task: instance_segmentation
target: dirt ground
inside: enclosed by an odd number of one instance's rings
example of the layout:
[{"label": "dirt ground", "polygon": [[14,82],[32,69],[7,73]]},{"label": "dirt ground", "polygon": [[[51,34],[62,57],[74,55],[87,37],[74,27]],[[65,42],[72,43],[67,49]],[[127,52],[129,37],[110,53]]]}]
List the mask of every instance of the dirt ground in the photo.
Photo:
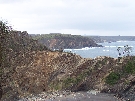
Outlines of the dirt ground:
[{"label": "dirt ground", "polygon": [[65,95],[59,96],[55,98],[49,99],[44,100],[46,101],[124,101],[116,98],[112,95],[100,93],[94,94],[89,93],[85,92],[76,92],[78,93],[74,93],[69,95]]}]

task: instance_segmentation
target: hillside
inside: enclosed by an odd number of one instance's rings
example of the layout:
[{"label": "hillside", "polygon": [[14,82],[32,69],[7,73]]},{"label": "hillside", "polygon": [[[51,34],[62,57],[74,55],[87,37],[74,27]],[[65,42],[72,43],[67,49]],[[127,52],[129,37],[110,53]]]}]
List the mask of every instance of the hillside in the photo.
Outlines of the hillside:
[{"label": "hillside", "polygon": [[[66,53],[43,51],[38,51],[36,52],[34,51],[28,55],[32,57],[32,58],[26,56],[22,59],[20,63],[16,63],[16,66],[15,71],[11,77],[12,77],[12,81],[9,82],[14,82],[14,91],[15,91],[19,94],[20,98],[26,97],[32,95],[30,94],[34,95],[38,94],[42,92],[51,92],[59,90],[60,91],[64,91],[68,90],[73,91],[87,91],[93,89],[97,89],[102,92],[107,93],[114,93],[124,97],[126,94],[127,98],[134,98],[130,96],[133,94],[135,86],[134,82],[135,82],[134,68],[135,64],[130,64],[129,60],[130,61],[134,61],[134,57],[128,58],[124,58],[120,60],[107,57],[98,57],[95,59],[85,59],[77,55],[70,53]],[[15,96],[16,95],[9,97],[10,100],[11,98]],[[19,57],[23,57],[20,54]],[[10,93],[10,94],[15,93],[11,92]]]},{"label": "hillside", "polygon": [[70,91],[74,92],[81,91],[86,91],[94,89],[98,89],[100,92],[107,93],[116,94],[117,97],[122,97],[127,100],[128,98],[132,101],[135,100],[135,96],[134,92],[135,86],[135,56],[130,56],[116,59],[108,57],[98,57],[94,59],[87,58],[83,58],[77,54],[65,52],[53,51],[49,50],[45,45],[40,44],[35,40],[30,37],[27,32],[21,32],[10,30],[2,21],[0,24],[0,82],[0,94],[3,96],[0,96],[2,101],[17,101],[20,99],[26,98],[32,95],[33,96],[40,94],[44,92],[50,92],[54,93],[56,91]]},{"label": "hillside", "polygon": [[10,96],[17,95],[17,91],[16,93],[15,91],[13,76],[14,72],[15,74],[15,70],[18,64],[25,64],[25,65],[29,63],[29,61],[33,59],[29,54],[33,51],[39,51],[48,50],[49,52],[49,49],[45,46],[41,44],[40,44],[35,40],[34,40],[30,37],[26,31],[20,32],[22,31],[16,31],[12,30],[12,28],[8,26],[4,22],[0,21],[0,98],[2,97],[1,95],[3,95],[3,97],[9,96],[10,93]]},{"label": "hillside", "polygon": [[38,41],[38,42],[43,44],[50,48],[51,49],[75,49],[87,47],[100,47],[102,46],[97,44],[90,38],[84,37],[80,35],[63,34],[62,34],[44,34],[40,35],[32,35],[33,39],[39,40]]}]

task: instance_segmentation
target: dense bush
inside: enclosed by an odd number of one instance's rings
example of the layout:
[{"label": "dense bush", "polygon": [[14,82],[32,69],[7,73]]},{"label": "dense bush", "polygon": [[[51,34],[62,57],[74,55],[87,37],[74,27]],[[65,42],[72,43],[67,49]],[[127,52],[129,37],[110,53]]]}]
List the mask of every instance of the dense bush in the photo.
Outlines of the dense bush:
[{"label": "dense bush", "polygon": [[83,81],[85,78],[86,77],[89,75],[87,74],[91,71],[85,71],[81,73],[75,77],[69,77],[64,80],[64,86],[65,88],[70,87],[73,85],[75,86],[76,85]]},{"label": "dense bush", "polygon": [[113,85],[117,83],[117,82],[120,78],[120,74],[115,72],[111,72],[106,78],[106,81],[105,82],[110,85]]},{"label": "dense bush", "polygon": [[131,74],[135,73],[135,63],[133,61],[129,61],[124,67],[123,70],[124,68],[124,73]]},{"label": "dense bush", "polygon": [[130,74],[134,74],[135,72],[135,56],[132,56],[125,58],[125,61],[123,61],[124,64],[122,69],[121,72],[112,72],[105,78],[105,82],[110,85],[116,84],[119,79],[120,81],[120,78],[122,78]]}]

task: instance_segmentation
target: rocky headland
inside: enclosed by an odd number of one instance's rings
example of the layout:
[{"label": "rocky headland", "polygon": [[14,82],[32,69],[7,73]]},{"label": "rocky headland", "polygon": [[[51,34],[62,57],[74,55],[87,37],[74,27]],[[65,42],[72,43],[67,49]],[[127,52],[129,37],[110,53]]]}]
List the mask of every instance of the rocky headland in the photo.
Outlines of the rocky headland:
[{"label": "rocky headland", "polygon": [[58,33],[54,34],[56,33],[52,34],[44,34],[40,35],[40,34],[31,35],[33,39],[38,40],[38,42],[43,44],[49,48],[52,49],[77,49],[87,47],[103,47],[100,45],[96,44],[92,38],[84,37],[80,35],[63,34],[56,34]]}]

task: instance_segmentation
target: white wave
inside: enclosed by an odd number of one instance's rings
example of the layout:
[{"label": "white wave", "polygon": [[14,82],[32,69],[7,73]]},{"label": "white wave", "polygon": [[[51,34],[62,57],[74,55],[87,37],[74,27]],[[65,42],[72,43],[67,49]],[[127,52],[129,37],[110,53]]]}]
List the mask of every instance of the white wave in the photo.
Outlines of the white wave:
[{"label": "white wave", "polygon": [[104,46],[107,47],[118,47],[116,46]]},{"label": "white wave", "polygon": [[115,41],[118,42],[128,42],[126,41]]},{"label": "white wave", "polygon": [[118,47],[116,46],[109,46],[112,47]]},{"label": "white wave", "polygon": [[123,46],[116,46],[119,47],[125,47]]},{"label": "white wave", "polygon": [[95,49],[97,47],[86,47],[84,48],[81,49],[84,50]]},{"label": "white wave", "polygon": [[69,49],[63,49],[66,50],[71,50]]},{"label": "white wave", "polygon": [[120,41],[115,41],[118,42],[122,42]]},{"label": "white wave", "polygon": [[90,48],[88,47],[84,47],[86,48],[82,48],[82,50],[88,50]]},{"label": "white wave", "polygon": [[[125,47],[123,46],[116,46],[119,47]],[[127,46],[130,47],[135,47],[133,46]]]},{"label": "white wave", "polygon": [[81,49],[72,49],[75,50],[83,50]]},{"label": "white wave", "polygon": [[106,46],[104,47],[108,47],[110,46]]},{"label": "white wave", "polygon": [[102,50],[105,51],[110,51],[108,50]]}]

